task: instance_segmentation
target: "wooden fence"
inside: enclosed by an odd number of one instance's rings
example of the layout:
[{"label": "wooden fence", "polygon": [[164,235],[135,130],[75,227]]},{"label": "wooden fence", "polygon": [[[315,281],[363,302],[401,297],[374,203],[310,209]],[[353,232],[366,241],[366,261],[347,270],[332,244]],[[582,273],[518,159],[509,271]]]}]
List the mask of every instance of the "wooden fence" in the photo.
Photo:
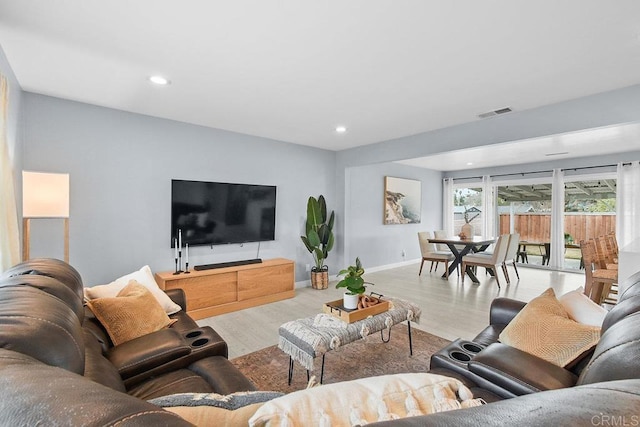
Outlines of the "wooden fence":
[{"label": "wooden fence", "polygon": [[[582,240],[615,232],[616,215],[604,213],[565,213],[564,222],[565,233],[569,233],[573,238],[574,243],[578,243]],[[551,215],[542,213],[527,213],[523,214],[514,214],[514,230],[520,234],[520,239],[535,242],[549,242],[551,234]],[[510,214],[500,214],[499,227],[500,234],[509,233],[510,227]]]}]

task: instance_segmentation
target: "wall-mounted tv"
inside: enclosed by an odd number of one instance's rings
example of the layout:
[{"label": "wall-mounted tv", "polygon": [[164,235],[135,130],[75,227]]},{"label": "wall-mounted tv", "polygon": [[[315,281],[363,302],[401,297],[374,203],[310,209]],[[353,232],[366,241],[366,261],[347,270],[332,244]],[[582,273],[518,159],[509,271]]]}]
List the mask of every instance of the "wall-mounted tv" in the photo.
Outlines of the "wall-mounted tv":
[{"label": "wall-mounted tv", "polygon": [[212,245],[266,241],[275,240],[276,186],[178,180],[172,180],[171,205],[171,246],[173,247],[178,228],[182,233],[182,243],[191,245]]}]

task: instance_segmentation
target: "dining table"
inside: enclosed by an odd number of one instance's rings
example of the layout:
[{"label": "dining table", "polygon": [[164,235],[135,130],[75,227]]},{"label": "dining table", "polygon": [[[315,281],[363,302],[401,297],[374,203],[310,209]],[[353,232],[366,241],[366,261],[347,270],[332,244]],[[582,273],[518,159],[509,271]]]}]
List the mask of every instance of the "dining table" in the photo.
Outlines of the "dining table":
[{"label": "dining table", "polygon": [[[450,264],[448,273],[451,275],[462,262],[462,258],[467,254],[485,251],[490,245],[494,243],[497,239],[493,237],[488,237],[474,236],[470,238],[462,238],[458,236],[453,237],[437,238],[428,239],[430,243],[441,244],[446,244],[455,257],[454,261]],[[474,283],[479,283],[479,282],[471,267],[467,267],[466,274],[471,278]],[[492,275],[496,272],[490,271]],[[442,274],[444,278],[447,274]]]}]

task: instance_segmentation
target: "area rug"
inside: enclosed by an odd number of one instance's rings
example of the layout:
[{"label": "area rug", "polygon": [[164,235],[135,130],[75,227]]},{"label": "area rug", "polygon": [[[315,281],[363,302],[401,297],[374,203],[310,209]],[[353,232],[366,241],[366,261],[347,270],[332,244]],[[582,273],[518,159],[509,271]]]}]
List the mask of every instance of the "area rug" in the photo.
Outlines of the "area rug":
[{"label": "area rug", "polygon": [[[450,343],[449,341],[412,327],[413,349],[413,356],[409,356],[409,349],[407,328],[402,325],[392,328],[391,338],[388,343],[383,343],[379,332],[365,338],[327,353],[325,358],[324,383],[330,383],[386,374],[426,372],[429,368],[429,362],[431,355]],[[305,388],[308,382],[305,368],[295,362],[292,382],[290,387],[287,383],[289,356],[273,345],[264,349],[230,360],[236,367],[256,384],[259,390],[279,391],[287,393]],[[315,361],[315,368],[312,373],[319,380],[322,359],[318,357]]]}]

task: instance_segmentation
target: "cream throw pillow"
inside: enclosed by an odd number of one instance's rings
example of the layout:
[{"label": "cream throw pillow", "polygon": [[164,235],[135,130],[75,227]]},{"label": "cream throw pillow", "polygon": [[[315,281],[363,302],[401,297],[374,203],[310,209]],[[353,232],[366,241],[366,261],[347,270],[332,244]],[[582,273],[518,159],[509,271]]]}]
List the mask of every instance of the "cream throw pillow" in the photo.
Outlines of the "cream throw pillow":
[{"label": "cream throw pillow", "polygon": [[118,345],[169,326],[177,320],[171,320],[147,288],[132,279],[128,285],[121,290],[116,297],[99,298],[90,300],[87,304],[104,327],[109,335],[114,345]]},{"label": "cream throw pillow", "polygon": [[558,299],[561,304],[566,311],[570,318],[580,323],[588,325],[601,327],[607,313],[607,310],[597,304],[584,294],[584,289],[580,287],[561,296]]},{"label": "cream throw pillow", "polygon": [[139,270],[121,277],[108,284],[84,288],[85,300],[91,300],[97,298],[114,297],[132,280],[136,281],[147,288],[158,301],[167,314],[173,314],[181,310],[180,306],[172,301],[158,286],[156,282],[149,266],[145,265]]},{"label": "cream throw pillow", "polygon": [[361,425],[376,422],[426,414],[465,407],[478,406],[483,403],[480,399],[473,399],[470,391],[458,380],[443,376],[425,373],[411,373],[380,376],[323,385],[294,392],[264,403],[249,420],[249,426],[338,426]]},{"label": "cream throw pillow", "polygon": [[500,342],[539,357],[561,367],[566,366],[576,358],[598,343],[600,336],[600,327],[581,324],[569,318],[568,314],[555,296],[554,290],[550,288],[542,294],[528,303],[503,330],[499,337]]}]

